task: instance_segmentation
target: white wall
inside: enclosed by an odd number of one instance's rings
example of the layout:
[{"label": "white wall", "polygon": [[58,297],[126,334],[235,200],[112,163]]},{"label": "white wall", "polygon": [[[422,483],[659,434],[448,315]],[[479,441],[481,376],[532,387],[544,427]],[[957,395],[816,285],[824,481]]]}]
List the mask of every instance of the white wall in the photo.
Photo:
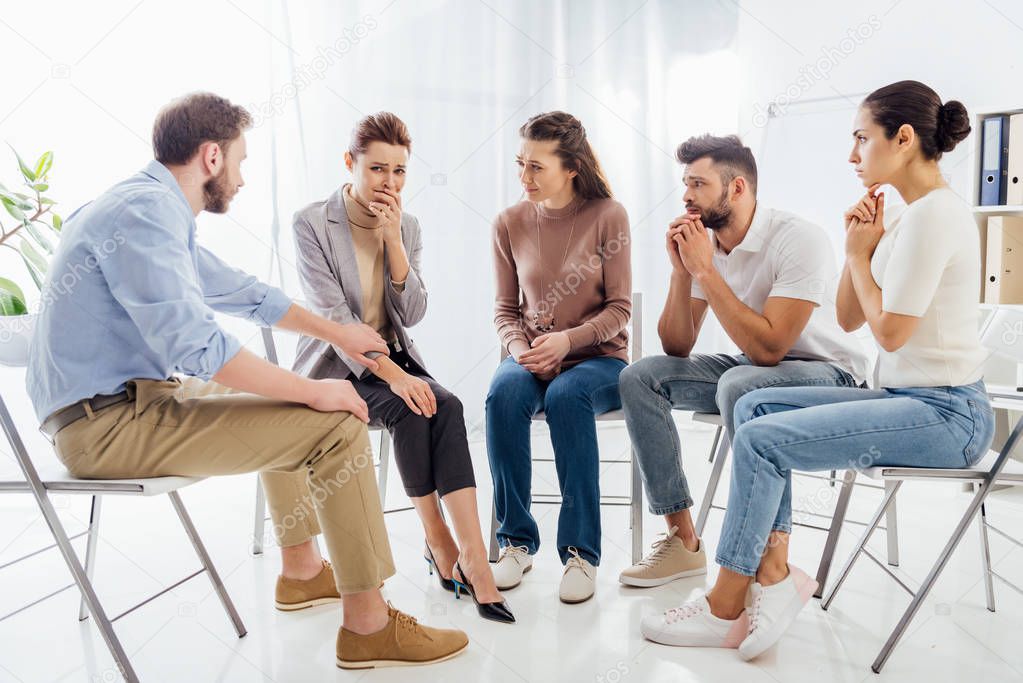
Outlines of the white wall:
[{"label": "white wall", "polygon": [[[959,99],[971,112],[1023,106],[1023,4],[1006,0],[951,2],[927,2],[923,0],[867,0],[855,3],[813,4],[796,0],[741,0],[737,48],[739,63],[739,128],[755,151],[763,147],[774,121],[765,128],[767,104],[778,101],[783,117],[850,107],[849,116],[815,116],[835,124],[833,130],[808,129],[801,156],[819,156],[804,173],[832,177],[845,184],[853,175],[847,158],[851,144],[851,112],[867,92],[892,82],[905,79],[919,80],[933,87],[943,99]],[[974,203],[972,179],[977,131],[943,159],[942,170],[954,188],[968,203]],[[821,215],[814,196],[781,208],[811,214],[829,233],[841,254],[842,212],[857,199],[858,184],[852,183],[848,199],[834,206],[831,216]],[[1015,381],[1010,365],[1003,361],[990,364],[987,372],[1001,382]],[[798,186],[811,180],[794,173],[783,178],[762,179],[762,183],[773,182]],[[766,160],[766,167],[778,166],[778,160]],[[817,98],[833,98],[829,104]]]}]

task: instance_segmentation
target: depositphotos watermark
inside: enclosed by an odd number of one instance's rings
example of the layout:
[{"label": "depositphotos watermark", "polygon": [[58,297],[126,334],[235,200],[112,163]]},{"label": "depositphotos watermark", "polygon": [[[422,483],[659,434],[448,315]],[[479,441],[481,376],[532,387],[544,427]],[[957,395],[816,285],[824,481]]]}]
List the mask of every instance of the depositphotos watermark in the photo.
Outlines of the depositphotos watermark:
[{"label": "depositphotos watermark", "polygon": [[758,102],[754,103],[754,111],[751,118],[754,126],[758,128],[765,126],[770,118],[783,115],[788,107],[803,97],[816,83],[829,78],[833,70],[880,30],[882,26],[881,20],[875,15],[870,15],[866,21],[847,31],[847,36],[834,45],[820,47],[821,56],[813,62],[803,65],[799,70],[799,76],[765,106]]},{"label": "depositphotos watermark", "polygon": [[[41,312],[61,297],[71,293],[76,285],[87,275],[99,268],[100,264],[127,242],[126,237],[119,229],[101,243],[92,245],[86,258],[81,262],[70,263],[62,274],[46,281],[41,292],[37,313]],[[16,336],[20,336],[30,331],[34,316],[17,316],[0,331],[0,344],[6,344]]]},{"label": "depositphotos watermark", "polygon": [[564,299],[577,293],[581,285],[591,276],[603,268],[604,263],[617,255],[631,243],[630,233],[620,233],[616,237],[609,240],[594,253],[590,254],[584,262],[574,262],[566,276],[548,285],[547,291],[537,306],[539,315],[546,315],[555,309]]},{"label": "depositphotos watermark", "polygon": [[355,454],[331,477],[327,479],[318,478],[309,482],[309,496],[304,496],[297,506],[290,512],[282,516],[279,522],[275,524],[272,533],[274,539],[281,539],[290,531],[310,517],[316,515],[315,509],[321,507],[330,496],[339,491],[368,467],[371,471],[374,466],[372,446],[368,445],[365,449]]},{"label": "depositphotos watermark", "polygon": [[326,73],[359,43],[367,38],[380,25],[374,15],[365,15],[359,22],[343,29],[340,36],[330,45],[317,47],[315,56],[308,62],[296,67],[292,78],[281,86],[266,100],[246,107],[253,118],[253,127],[259,127],[269,119],[282,113],[286,104],[313,83],[324,78]]}]

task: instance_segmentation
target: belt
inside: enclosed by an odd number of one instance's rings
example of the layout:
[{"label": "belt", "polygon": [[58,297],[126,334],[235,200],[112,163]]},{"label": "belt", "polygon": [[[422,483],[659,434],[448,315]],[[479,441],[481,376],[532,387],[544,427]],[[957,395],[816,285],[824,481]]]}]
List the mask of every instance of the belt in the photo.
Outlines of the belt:
[{"label": "belt", "polygon": [[40,431],[52,441],[57,432],[80,419],[106,408],[135,399],[134,392],[123,391],[116,394],[108,395],[98,395],[89,399],[85,399],[57,411],[45,419],[40,427]]}]

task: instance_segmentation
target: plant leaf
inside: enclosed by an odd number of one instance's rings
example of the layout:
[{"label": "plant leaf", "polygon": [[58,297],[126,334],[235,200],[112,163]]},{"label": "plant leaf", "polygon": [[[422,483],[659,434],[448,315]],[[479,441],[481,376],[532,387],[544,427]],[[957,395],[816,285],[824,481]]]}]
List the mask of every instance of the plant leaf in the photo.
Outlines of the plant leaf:
[{"label": "plant leaf", "polygon": [[57,233],[61,232],[63,223],[63,219],[59,215],[55,213],[51,213],[52,221],[52,227]]},{"label": "plant leaf", "polygon": [[23,225],[35,241],[47,254],[51,255],[54,253],[54,249],[53,245],[43,232],[41,232],[32,222],[25,222]]},{"label": "plant leaf", "polygon": [[0,277],[0,290],[5,291],[23,301],[25,298],[23,291],[16,283],[8,279]]},{"label": "plant leaf", "polygon": [[44,178],[52,166],[53,156],[53,151],[46,151],[38,160],[34,171],[36,178]]},{"label": "plant leaf", "polygon": [[[22,259],[36,286],[40,290],[42,290],[42,278],[36,271],[30,260],[22,253]],[[27,244],[24,240],[21,245]]]},{"label": "plant leaf", "polygon": [[17,158],[20,170],[25,179],[30,182],[34,182],[37,178],[37,176],[32,169],[29,168],[24,161],[13,147],[9,145]]},{"label": "plant leaf", "polygon": [[49,223],[42,219],[36,219],[34,223],[46,227],[49,232],[43,234],[51,234],[58,239],[60,238],[60,230]]},{"label": "plant leaf", "polygon": [[20,249],[23,255],[28,258],[40,275],[45,274],[47,270],[47,262],[39,253],[31,243],[27,240],[21,240],[20,245]]},{"label": "plant leaf", "polygon": [[32,185],[33,189],[38,192],[44,192],[49,189],[49,185],[46,183],[36,183]]},{"label": "plant leaf", "polygon": [[0,201],[9,214],[20,222],[26,222],[27,217],[22,210],[13,202],[6,198],[2,198]]},{"label": "plant leaf", "polygon": [[6,291],[0,290],[0,316],[9,316],[22,315],[27,313],[27,307],[23,299],[16,296]]}]

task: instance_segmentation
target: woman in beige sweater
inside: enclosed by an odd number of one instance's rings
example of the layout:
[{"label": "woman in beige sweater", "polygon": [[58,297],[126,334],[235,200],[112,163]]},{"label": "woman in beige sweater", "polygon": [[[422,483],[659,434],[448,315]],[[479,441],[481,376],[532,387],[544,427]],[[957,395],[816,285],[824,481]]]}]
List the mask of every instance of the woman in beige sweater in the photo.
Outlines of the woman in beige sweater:
[{"label": "woman in beige sweater", "polygon": [[495,488],[495,500],[502,554],[493,572],[499,589],[519,584],[540,544],[537,524],[530,512],[531,489],[530,420],[542,410],[549,425],[562,497],[557,544],[565,569],[559,590],[562,602],[579,603],[593,596],[596,570],[600,558],[599,465],[594,415],[620,408],[617,378],[628,362],[626,326],[631,313],[630,225],[624,208],[611,198],[611,191],[579,120],[565,112],[552,112],[534,116],[519,129],[522,141],[517,161],[526,199],[500,213],[494,222],[493,239],[497,287],[495,324],[507,356],[496,371],[486,401],[487,446]]}]

